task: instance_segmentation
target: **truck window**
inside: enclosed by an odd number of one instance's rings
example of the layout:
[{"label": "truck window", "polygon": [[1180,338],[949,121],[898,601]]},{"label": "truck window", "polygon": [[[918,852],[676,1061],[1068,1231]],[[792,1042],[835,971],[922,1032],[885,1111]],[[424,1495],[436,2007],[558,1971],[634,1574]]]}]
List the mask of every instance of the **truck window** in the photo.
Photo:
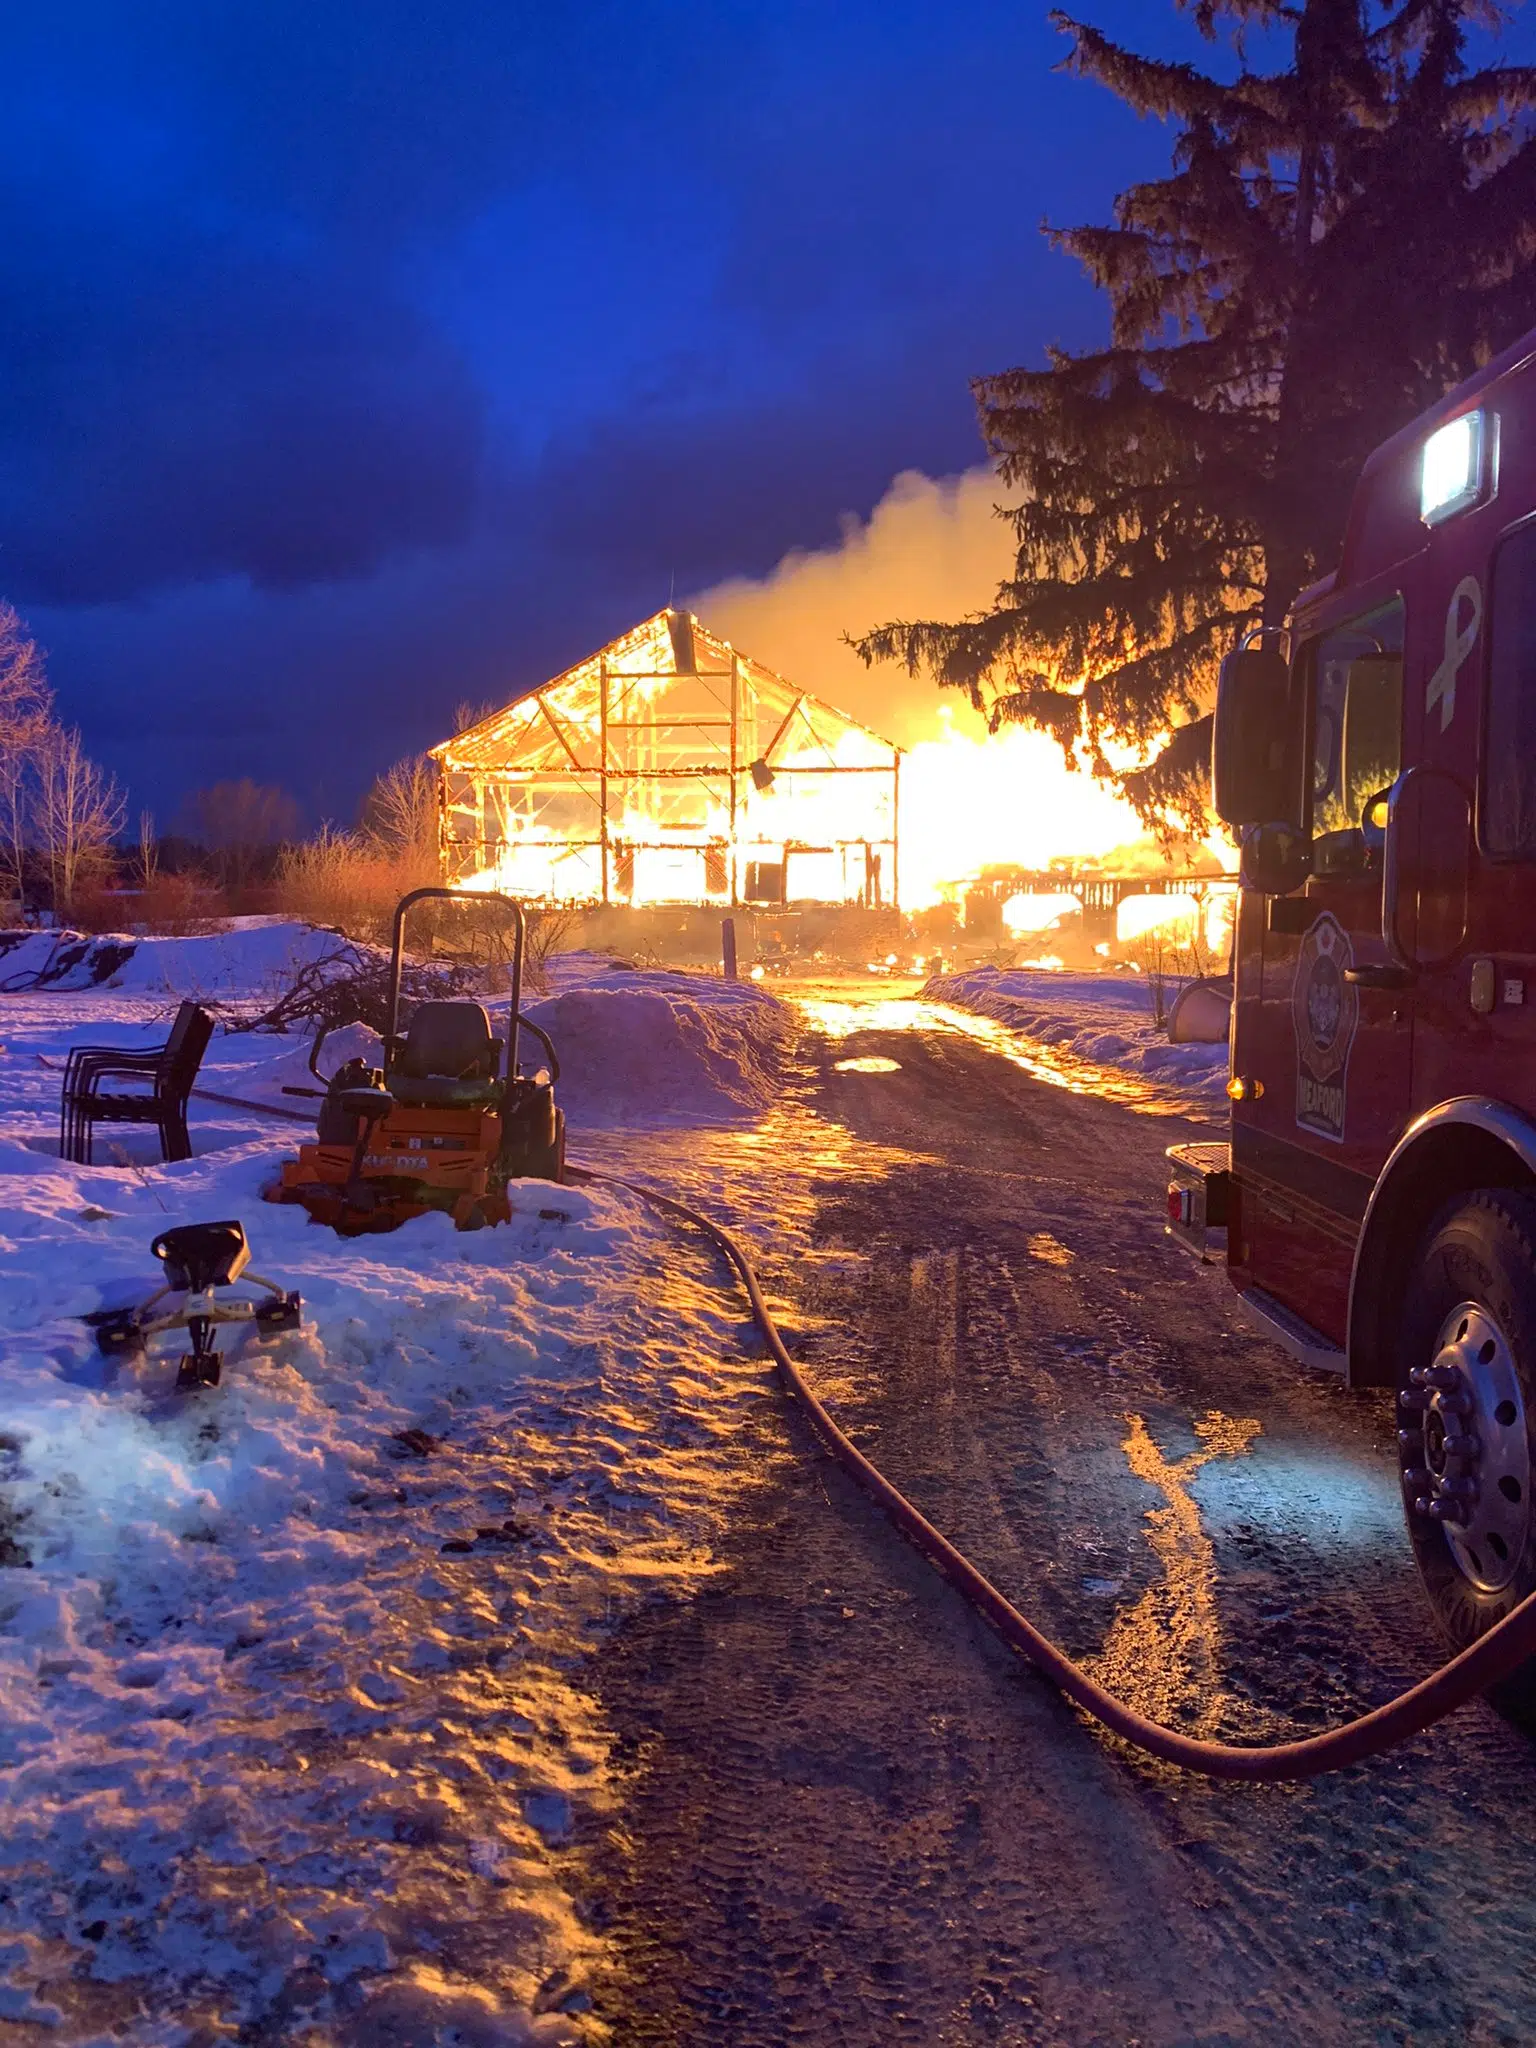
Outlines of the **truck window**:
[{"label": "truck window", "polygon": [[1404,613],[1403,601],[1398,598],[1321,636],[1311,649],[1311,812],[1315,859],[1322,870],[1366,864],[1366,842],[1360,828],[1368,801],[1393,783],[1401,767]]},{"label": "truck window", "polygon": [[1508,536],[1499,549],[1493,565],[1492,612],[1489,633],[1489,681],[1484,740],[1484,772],[1479,834],[1484,851],[1495,858],[1536,859],[1536,528],[1527,526]]}]

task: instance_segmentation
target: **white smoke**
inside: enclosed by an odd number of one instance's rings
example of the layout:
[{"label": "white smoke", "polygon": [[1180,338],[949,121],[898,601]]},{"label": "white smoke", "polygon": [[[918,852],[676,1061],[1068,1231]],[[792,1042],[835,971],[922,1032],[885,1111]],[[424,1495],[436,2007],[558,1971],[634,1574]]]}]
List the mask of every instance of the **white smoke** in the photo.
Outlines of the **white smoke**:
[{"label": "white smoke", "polygon": [[1140,836],[1139,820],[1103,783],[1068,769],[1057,744],[1043,733],[1013,727],[992,738],[964,695],[888,662],[868,669],[847,641],[890,619],[952,620],[990,609],[1013,561],[1013,530],[996,512],[1000,485],[990,469],[936,481],[911,471],[897,477],[866,523],[849,518],[836,547],[787,555],[766,578],[729,580],[689,601],[703,622],[751,656],[908,750],[902,771],[902,902],[914,909],[990,863],[1042,867],[1056,857],[1097,855]]},{"label": "white smoke", "polygon": [[983,468],[938,481],[913,471],[898,475],[865,524],[848,517],[839,544],[823,550],[790,552],[763,580],[729,579],[689,601],[700,620],[754,658],[903,747],[940,737],[952,719],[955,730],[977,735],[985,728],[962,694],[910,676],[898,662],[867,668],[843,636],[857,636],[892,618],[951,620],[991,608],[1014,559],[1011,528],[996,513],[999,483],[991,470]]}]

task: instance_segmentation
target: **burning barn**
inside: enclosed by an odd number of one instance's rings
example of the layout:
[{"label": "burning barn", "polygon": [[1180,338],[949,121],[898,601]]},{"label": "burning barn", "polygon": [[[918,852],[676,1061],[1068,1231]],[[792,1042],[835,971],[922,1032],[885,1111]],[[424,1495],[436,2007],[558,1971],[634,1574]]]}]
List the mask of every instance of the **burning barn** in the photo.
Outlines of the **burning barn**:
[{"label": "burning barn", "polygon": [[443,863],[449,882],[551,901],[644,905],[897,904],[900,751],[868,729],[739,652],[684,610],[661,611],[557,678],[431,750],[441,770]]}]

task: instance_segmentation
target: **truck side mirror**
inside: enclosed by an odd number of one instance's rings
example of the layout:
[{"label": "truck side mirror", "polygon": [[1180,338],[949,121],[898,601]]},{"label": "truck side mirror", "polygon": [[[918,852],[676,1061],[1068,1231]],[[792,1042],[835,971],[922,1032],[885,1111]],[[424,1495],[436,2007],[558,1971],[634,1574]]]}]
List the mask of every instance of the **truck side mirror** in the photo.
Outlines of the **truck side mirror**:
[{"label": "truck side mirror", "polygon": [[1242,835],[1239,878],[1242,886],[1267,896],[1290,895],[1305,882],[1312,869],[1312,849],[1310,841],[1298,827],[1282,820],[1251,826]]},{"label": "truck side mirror", "polygon": [[1213,730],[1212,787],[1214,809],[1221,820],[1235,831],[1285,817],[1296,810],[1297,788],[1288,665],[1276,648],[1262,644],[1235,649],[1222,660]]}]

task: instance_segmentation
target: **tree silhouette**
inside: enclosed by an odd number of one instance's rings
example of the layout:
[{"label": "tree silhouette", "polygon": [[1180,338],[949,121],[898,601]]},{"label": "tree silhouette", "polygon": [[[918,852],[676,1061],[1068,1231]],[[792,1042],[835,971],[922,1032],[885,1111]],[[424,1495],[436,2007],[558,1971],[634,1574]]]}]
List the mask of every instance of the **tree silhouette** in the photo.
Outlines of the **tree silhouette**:
[{"label": "tree silhouette", "polygon": [[218,881],[226,888],[242,888],[258,873],[269,867],[278,849],[297,833],[299,815],[296,801],[282,789],[244,777],[196,790],[181,810],[182,829],[212,854]]},{"label": "tree silhouette", "polygon": [[[1373,446],[1536,322],[1536,159],[1529,142],[1536,70],[1506,65],[1467,70],[1467,23],[1501,18],[1487,0],[1193,0],[1188,9],[1207,38],[1227,41],[1239,63],[1232,79],[1137,55],[1062,13],[1052,17],[1071,41],[1065,67],[1105,85],[1134,109],[1178,124],[1171,175],[1122,193],[1111,225],[1049,230],[1109,297],[1110,346],[1081,354],[1052,348],[1045,367],[1004,370],[973,382],[984,438],[1012,500],[1017,562],[992,611],[956,622],[891,620],[856,643],[867,661],[895,659],[969,695],[992,725],[1033,724],[1123,791],[1147,819],[1203,828],[1209,709],[1219,658],[1254,623],[1278,624],[1297,589],[1335,561],[1354,477]],[[1248,68],[1242,32],[1257,24],[1287,36],[1289,63],[1272,73]]]}]

